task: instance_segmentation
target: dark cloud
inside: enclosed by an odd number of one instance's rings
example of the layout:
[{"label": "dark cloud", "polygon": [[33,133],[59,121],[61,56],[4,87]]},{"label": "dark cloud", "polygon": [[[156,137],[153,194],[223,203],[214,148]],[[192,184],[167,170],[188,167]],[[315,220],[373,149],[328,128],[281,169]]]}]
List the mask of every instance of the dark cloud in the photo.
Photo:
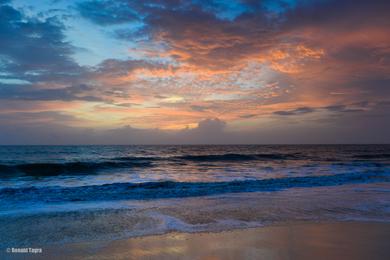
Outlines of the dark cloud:
[{"label": "dark cloud", "polygon": [[255,114],[248,114],[240,116],[240,118],[249,119],[247,118],[252,118],[258,116]]},{"label": "dark cloud", "polygon": [[386,0],[374,0],[370,1],[360,0],[317,0],[313,1],[301,0],[297,2],[296,7],[288,9],[285,15],[288,22],[286,25],[291,28],[314,27],[326,27],[333,30],[350,30],[354,28],[359,28],[363,25],[368,24],[372,24],[385,26],[390,23],[386,16],[389,14],[390,2]]},{"label": "dark cloud", "polygon": [[132,59],[126,60],[108,59],[103,61],[103,62],[96,66],[95,70],[91,73],[99,75],[116,76],[123,76],[136,69],[141,68],[155,69],[158,68],[166,68],[165,64],[153,63],[142,60],[130,60]]},{"label": "dark cloud", "polygon": [[0,63],[2,66],[1,70],[22,79],[30,81],[36,81],[42,78],[52,78],[61,77],[64,75],[74,75],[79,73],[80,67],[70,58],[74,51],[74,47],[66,41],[64,33],[65,28],[56,17],[51,17],[44,20],[25,16],[22,12],[8,5],[0,5],[0,15]]},{"label": "dark cloud", "polygon": [[284,116],[300,115],[305,114],[311,113],[316,111],[316,109],[315,108],[305,107],[301,107],[296,109],[284,111],[275,111],[274,114]]},{"label": "dark cloud", "polygon": [[321,109],[332,112],[341,113],[342,113],[365,112],[368,107],[368,102],[364,101],[363,102],[353,103],[349,105],[332,105],[321,108],[301,107],[296,109],[290,110],[285,110],[277,111],[273,112],[273,114],[283,116],[293,116],[306,114],[315,112],[320,110]]},{"label": "dark cloud", "polygon": [[16,126],[20,125],[23,127],[30,125],[42,125],[42,123],[52,123],[56,124],[57,122],[61,122],[61,124],[78,121],[75,117],[55,111],[45,111],[41,112],[13,112],[0,115],[0,121],[6,125],[16,125]]},{"label": "dark cloud", "polygon": [[0,99],[17,100],[52,100],[71,101],[75,100],[94,101],[102,101],[101,97],[90,95],[88,95],[85,93],[94,89],[94,87],[82,84],[74,86],[49,89],[39,89],[32,88],[28,85],[0,86]]}]

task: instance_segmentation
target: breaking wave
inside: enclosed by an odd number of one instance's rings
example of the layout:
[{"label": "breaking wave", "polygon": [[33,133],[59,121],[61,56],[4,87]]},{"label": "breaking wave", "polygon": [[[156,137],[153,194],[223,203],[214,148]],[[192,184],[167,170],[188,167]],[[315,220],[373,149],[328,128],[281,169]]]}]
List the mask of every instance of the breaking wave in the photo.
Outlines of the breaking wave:
[{"label": "breaking wave", "polygon": [[275,191],[285,189],[300,187],[309,187],[332,186],[356,183],[390,182],[390,177],[388,173],[367,172],[365,173],[353,173],[330,175],[295,177],[291,177],[268,179],[236,181],[220,182],[180,182],[168,181],[156,182],[134,183],[118,183],[99,185],[75,187],[48,187],[8,188],[4,188],[0,190],[0,200],[8,201],[13,200],[52,202],[73,201],[91,201],[141,199],[177,198],[216,195],[228,193],[264,191]]}]

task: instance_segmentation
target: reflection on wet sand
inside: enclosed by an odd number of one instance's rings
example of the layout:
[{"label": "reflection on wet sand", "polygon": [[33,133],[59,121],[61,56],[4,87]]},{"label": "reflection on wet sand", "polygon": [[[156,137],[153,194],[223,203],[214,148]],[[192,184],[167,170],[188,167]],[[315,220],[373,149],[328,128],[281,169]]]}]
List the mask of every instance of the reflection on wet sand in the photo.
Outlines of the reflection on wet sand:
[{"label": "reflection on wet sand", "polygon": [[212,233],[172,233],[163,235],[108,242],[95,242],[69,245],[59,248],[47,248],[46,257],[54,253],[68,259],[72,258],[95,259],[390,259],[390,249],[387,244],[390,239],[390,224],[380,223],[346,222],[336,223],[297,223],[260,228]]}]

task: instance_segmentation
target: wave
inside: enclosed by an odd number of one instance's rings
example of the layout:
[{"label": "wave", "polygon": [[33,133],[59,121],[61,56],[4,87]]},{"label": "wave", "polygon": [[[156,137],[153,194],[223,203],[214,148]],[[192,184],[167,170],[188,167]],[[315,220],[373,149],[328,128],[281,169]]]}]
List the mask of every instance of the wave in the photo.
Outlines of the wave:
[{"label": "wave", "polygon": [[297,159],[304,158],[304,156],[296,154],[285,154],[273,153],[265,154],[267,153],[259,154],[248,154],[228,153],[223,154],[215,154],[193,155],[174,156],[168,157],[120,157],[114,158],[115,160],[128,161],[140,160],[153,161],[176,161],[181,160],[188,161],[203,162],[216,161],[214,162],[223,161],[238,161],[261,160],[282,160]]},{"label": "wave", "polygon": [[10,165],[0,164],[0,174],[4,177],[11,175],[19,174],[31,176],[53,176],[67,174],[90,174],[99,170],[121,168],[146,167],[151,167],[153,162],[160,161],[175,162],[179,161],[190,162],[239,162],[257,160],[282,160],[297,159],[301,157],[294,154],[242,154],[228,153],[226,154],[191,155],[164,157],[135,157],[131,156],[127,157],[118,157],[112,158],[106,161],[96,162],[76,162],[54,163],[29,163]]},{"label": "wave", "polygon": [[31,200],[45,202],[84,201],[125,200],[131,199],[142,200],[148,199],[171,198],[191,197],[243,192],[274,191],[291,188],[306,187],[332,186],[357,183],[390,182],[390,177],[388,173],[354,173],[329,175],[298,177],[290,177],[270,179],[252,180],[221,182],[177,182],[171,181],[136,183],[119,183],[99,185],[75,187],[39,187],[17,188],[4,188],[0,190],[0,200],[7,201],[18,200],[29,201]]},{"label": "wave", "polygon": [[299,156],[295,154],[279,154],[275,153],[267,154],[243,154],[227,153],[227,154],[205,155],[191,155],[181,156],[177,157],[178,159],[194,161],[238,161],[259,160],[282,160],[295,159],[299,158]]},{"label": "wave", "polygon": [[355,155],[354,158],[361,159],[390,159],[390,153],[386,153],[382,154],[382,153],[380,154],[365,154]]},{"label": "wave", "polygon": [[31,163],[12,165],[0,165],[0,172],[3,176],[9,174],[13,174],[17,173],[26,175],[31,176],[54,176],[64,174],[89,174],[98,170],[104,169],[119,168],[146,167],[151,166],[151,162],[145,161],[120,162],[110,161],[105,161],[103,162],[78,162],[56,163]]},{"label": "wave", "polygon": [[[312,155],[307,155],[299,153],[258,153],[254,154],[228,153],[222,154],[195,154],[172,156],[168,157],[160,156],[146,156],[142,157],[128,156],[108,158],[104,161],[83,161],[56,163],[25,163],[13,165],[0,164],[0,177],[6,177],[18,175],[18,174],[30,176],[45,176],[68,175],[92,174],[100,170],[120,168],[149,167],[154,167],[156,162],[191,163],[214,162],[234,162],[236,163],[248,161],[271,161],[300,160],[329,161],[337,162],[341,161],[354,162],[347,158],[317,158]],[[353,155],[353,158],[360,160],[390,159],[390,154],[361,154],[357,155]]]}]

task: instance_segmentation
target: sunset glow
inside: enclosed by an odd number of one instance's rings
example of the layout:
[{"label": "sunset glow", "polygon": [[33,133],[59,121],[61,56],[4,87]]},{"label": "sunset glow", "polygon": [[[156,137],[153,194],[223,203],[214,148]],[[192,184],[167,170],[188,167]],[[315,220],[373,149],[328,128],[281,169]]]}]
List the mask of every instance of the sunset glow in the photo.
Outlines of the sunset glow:
[{"label": "sunset glow", "polygon": [[[152,134],[155,142],[182,142],[173,135],[188,134],[191,143],[191,131],[198,131],[202,122],[208,122],[206,134],[222,136],[218,143],[339,142],[389,142],[389,121],[390,26],[388,1],[309,1],[291,0],[269,1],[101,1],[40,1],[32,6],[28,0],[0,1],[0,126],[0,143],[17,143],[29,134],[34,136],[32,143],[99,143],[103,135],[106,142],[144,142]],[[132,131],[141,131],[145,139],[134,137]],[[84,139],[84,131],[98,136]],[[305,139],[309,128],[313,134],[310,140]],[[105,131],[121,132],[121,138],[112,134]]]}]

